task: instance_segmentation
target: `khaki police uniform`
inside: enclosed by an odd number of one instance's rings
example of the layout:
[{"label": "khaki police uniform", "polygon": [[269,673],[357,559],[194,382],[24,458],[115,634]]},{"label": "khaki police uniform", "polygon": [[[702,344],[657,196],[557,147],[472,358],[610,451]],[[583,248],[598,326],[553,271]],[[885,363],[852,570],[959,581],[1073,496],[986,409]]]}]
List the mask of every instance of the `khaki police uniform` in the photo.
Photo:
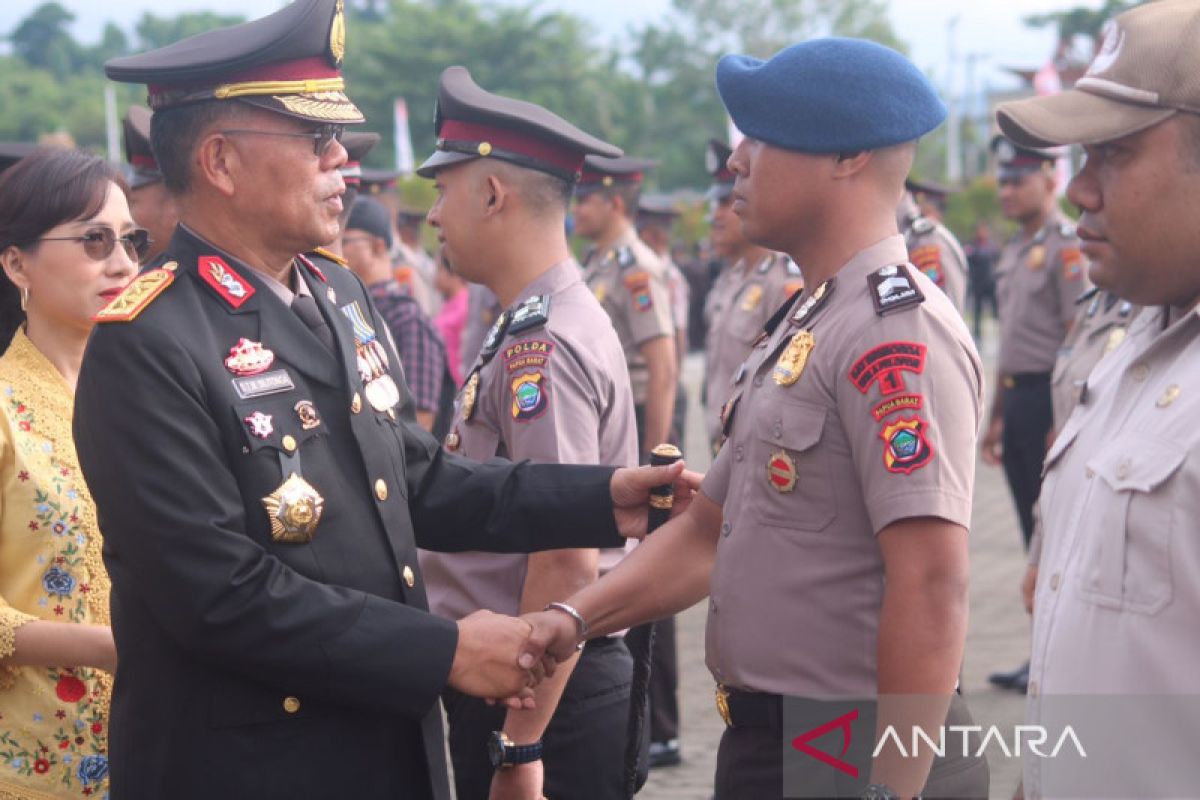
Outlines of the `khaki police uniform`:
[{"label": "khaki police uniform", "polygon": [[[481,462],[497,456],[519,461],[626,466],[637,465],[637,441],[632,398],[621,346],[606,315],[582,281],[578,264],[573,260],[557,264],[532,283],[494,325],[459,396],[454,420],[443,448]],[[570,677],[558,708],[544,735],[545,793],[550,797],[621,798],[621,769],[632,662],[620,638],[606,638],[590,643]],[[455,620],[481,608],[512,615],[518,614],[528,563],[528,556],[475,553],[442,554],[424,551],[420,555],[422,573],[426,576],[432,612]],[[459,798],[486,798],[493,770],[486,753],[488,732],[502,728],[506,711],[450,690],[444,696],[450,720],[450,743]]]},{"label": "khaki police uniform", "polygon": [[485,285],[474,283],[468,283],[468,315],[463,330],[460,352],[462,361],[461,372],[464,376],[469,375],[483,344],[488,332],[493,326],[501,311],[497,298]]},{"label": "khaki police uniform", "polygon": [[968,270],[966,257],[960,244],[954,234],[940,222],[918,215],[910,220],[904,231],[911,262],[929,277],[947,296],[961,316],[965,308]]},{"label": "khaki police uniform", "polygon": [[[965,324],[944,295],[908,262],[902,236],[894,235],[857,254],[826,284],[808,290],[772,320],[773,332],[760,337],[748,359],[744,376],[724,414],[727,439],[701,488],[723,511],[707,624],[707,665],[736,708],[740,696],[867,697],[876,695],[876,646],[885,575],[876,535],[891,523],[915,517],[936,517],[969,528],[974,477],[975,441],[982,413],[982,367]],[[779,777],[761,758],[762,786],[726,785],[732,776],[718,763],[718,797],[776,797]],[[778,760],[778,734],[752,740]],[[732,727],[725,732],[731,741],[755,736],[758,728]],[[939,759],[927,788],[937,787],[944,771],[958,769]],[[980,766],[967,770],[978,780]]]},{"label": "khaki police uniform", "polygon": [[609,248],[590,252],[584,264],[586,283],[609,316],[625,354],[635,405],[643,407],[647,399],[648,367],[638,348],[644,343],[662,336],[674,337],[671,301],[666,272],[662,262],[637,236],[634,227],[630,226]]},{"label": "khaki police uniform", "polygon": [[717,444],[721,437],[720,411],[724,402],[734,393],[738,369],[744,363],[763,327],[774,311],[791,295],[804,286],[799,267],[783,253],[769,253],[756,264],[738,263],[722,272],[705,306],[709,321],[706,348],[706,430],[710,442]]},{"label": "khaki police uniform", "polygon": [[[1195,309],[1168,325],[1163,308],[1145,309],[1130,327],[1127,338],[1098,364],[1082,388],[1078,405],[1047,456],[1041,510],[1046,532],[1037,587],[1029,691],[1029,723],[1060,727],[1079,711],[1060,695],[1200,695],[1199,674],[1188,666],[1200,658],[1200,638],[1194,634],[1200,610],[1196,579],[1200,550],[1196,536],[1198,468],[1196,416],[1200,407],[1200,385],[1196,342],[1200,334],[1200,317]],[[1121,718],[1121,741],[1151,743],[1144,760],[1120,751],[1119,769],[1106,774],[1105,796],[1180,796],[1179,775],[1194,774],[1194,717],[1168,713],[1151,697],[1141,705],[1103,706],[1104,699],[1092,700]],[[1071,772],[1044,758],[1025,762],[1026,796],[1101,796],[1088,784],[1077,760]],[[1086,746],[1088,733],[1096,727],[1078,731]]]},{"label": "khaki police uniform", "polygon": [[999,377],[1003,391],[1003,464],[1019,515],[1024,542],[1028,546],[1033,528],[1033,506],[1037,499],[1046,437],[1054,424],[1050,386],[1057,355],[1076,312],[1074,301],[1087,287],[1086,266],[1073,225],[1056,213],[1026,242],[1018,231],[1003,247],[995,271],[1000,314]]}]

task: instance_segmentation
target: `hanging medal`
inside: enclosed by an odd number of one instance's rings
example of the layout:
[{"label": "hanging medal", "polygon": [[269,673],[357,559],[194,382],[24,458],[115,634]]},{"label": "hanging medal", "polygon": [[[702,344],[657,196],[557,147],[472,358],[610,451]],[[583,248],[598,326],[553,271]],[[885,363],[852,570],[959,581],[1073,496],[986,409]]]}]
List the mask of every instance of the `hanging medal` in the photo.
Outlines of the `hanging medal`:
[{"label": "hanging medal", "polygon": [[398,387],[388,371],[388,356],[374,329],[368,322],[359,304],[355,301],[341,308],[342,313],[351,321],[355,341],[357,369],[364,385],[364,394],[370,406],[378,412],[386,412],[400,402],[400,393]]}]

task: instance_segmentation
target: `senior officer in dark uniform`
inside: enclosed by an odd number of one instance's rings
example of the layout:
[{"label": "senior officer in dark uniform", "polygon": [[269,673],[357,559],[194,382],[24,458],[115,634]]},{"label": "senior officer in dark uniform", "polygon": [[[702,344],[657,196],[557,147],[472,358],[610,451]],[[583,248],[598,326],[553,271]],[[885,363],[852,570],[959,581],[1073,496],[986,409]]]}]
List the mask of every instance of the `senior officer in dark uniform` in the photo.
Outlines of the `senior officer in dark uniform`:
[{"label": "senior officer in dark uniform", "polygon": [[151,111],[143,106],[131,106],[123,121],[124,146],[128,167],[128,177],[130,213],[138,224],[150,233],[151,245],[142,261],[149,264],[167,247],[178,221],[178,210],[174,199],[165,186],[150,144]]},{"label": "senior officer in dark uniform", "polygon": [[[983,460],[991,465],[1002,464],[1018,515],[1024,548],[1028,550],[1034,527],[1034,509],[1040,489],[1042,466],[1053,424],[1051,378],[1058,352],[1070,331],[1075,315],[1075,301],[1088,287],[1084,261],[1074,227],[1059,210],[1054,170],[1055,152],[1018,146],[999,135],[990,145],[997,158],[999,193],[1003,214],[1021,226],[1002,248],[995,271],[999,304],[1000,344],[997,380],[987,429],[981,447]],[[998,686],[1024,691],[1028,673],[1028,663],[1011,670],[992,673],[988,680]]]},{"label": "senior officer in dark uniform", "polygon": [[151,84],[152,137],[167,187],[180,199],[181,225],[163,258],[100,313],[79,381],[74,436],[103,527],[119,658],[110,735],[113,795],[126,798],[448,798],[438,695],[448,684],[473,695],[506,697],[537,676],[516,663],[528,624],[484,612],[456,623],[428,615],[416,548],[527,550],[539,547],[616,545],[610,493],[624,501],[624,474],[605,468],[480,465],[439,454],[437,443],[416,427],[396,354],[361,282],[335,262],[303,252],[337,235],[345,151],[337,140],[341,124],[362,118],[342,89],[343,21],[341,0],[303,0],[259,21],[191,38],[161,50],[108,63],[109,77]]},{"label": "senior officer in dark uniform", "polygon": [[[438,94],[438,149],[416,172],[435,181],[439,195],[427,217],[444,241],[447,255],[466,279],[485,283],[506,307],[469,372],[444,448],[481,462],[499,456],[553,463],[636,465],[637,443],[632,394],[621,345],[602,307],[587,288],[566,239],[564,221],[573,186],[586,154],[617,155],[620,149],[592,137],[538,105],[484,92],[462,66],[443,72]],[[620,638],[599,639],[535,689],[536,709],[506,711],[450,688],[444,695],[457,794],[459,800],[542,797],[623,799],[622,765],[632,663]],[[597,578],[599,554],[596,549],[563,549],[531,555],[420,553],[432,611],[456,620],[484,608],[509,615],[537,610]]]},{"label": "senior officer in dark uniform", "polygon": [[577,233],[596,244],[584,257],[585,281],[608,314],[625,351],[637,413],[641,459],[648,459],[651,449],[669,438],[677,383],[678,368],[675,347],[675,331],[666,266],[639,237],[634,224],[644,174],[657,162],[629,157],[609,158],[589,155],[575,190],[574,214]]},{"label": "senior officer in dark uniform", "polygon": [[[662,528],[598,583],[567,600],[585,625],[556,608],[535,617],[535,643],[549,642],[554,656],[567,655],[580,635],[593,635],[686,607],[710,593],[706,662],[719,684],[719,706],[728,725],[717,758],[716,797],[722,799],[791,796],[986,797],[986,764],[980,759],[942,758],[880,759],[857,768],[858,779],[798,752],[781,766],[781,745],[806,729],[784,729],[781,698],[880,698],[879,725],[895,723],[909,742],[913,725],[970,724],[960,698],[953,697],[966,634],[967,535],[973,486],[975,437],[982,411],[982,368],[967,328],[946,297],[909,262],[894,214],[920,137],[940,124],[946,112],[925,77],[901,55],[869,41],[829,38],[791,46],[767,61],[728,55],[717,66],[717,87],[734,121],[747,137],[730,157],[736,210],[748,239],[790,254],[805,272],[806,291],[771,319],[749,359],[745,377],[725,416],[729,436],[688,512]],[[940,700],[898,714],[891,700],[902,694],[934,695]],[[875,741],[875,726],[861,719],[847,727],[858,741]]]}]

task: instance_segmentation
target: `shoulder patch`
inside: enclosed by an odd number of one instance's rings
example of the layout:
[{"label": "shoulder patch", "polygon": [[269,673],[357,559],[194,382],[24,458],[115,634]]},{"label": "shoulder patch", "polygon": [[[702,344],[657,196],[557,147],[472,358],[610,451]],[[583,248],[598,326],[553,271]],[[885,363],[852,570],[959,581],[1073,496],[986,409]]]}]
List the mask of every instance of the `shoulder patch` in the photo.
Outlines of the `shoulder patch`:
[{"label": "shoulder patch", "polygon": [[112,322],[128,322],[134,319],[174,281],[177,262],[168,261],[161,267],[141,273],[101,310],[92,318],[96,323]]},{"label": "shoulder patch", "polygon": [[237,309],[253,296],[257,290],[218,256],[200,256],[198,260],[198,276],[230,306]]},{"label": "shoulder patch", "polygon": [[942,267],[941,250],[937,245],[926,245],[915,248],[910,254],[910,261],[939,287],[943,287],[945,282],[944,271]]},{"label": "shoulder patch", "polygon": [[653,306],[653,301],[650,289],[650,275],[642,269],[623,276],[623,281],[632,298],[634,310],[641,312],[650,310]]},{"label": "shoulder patch", "polygon": [[615,251],[615,258],[619,266],[623,269],[630,268],[636,264],[637,260],[632,248],[627,245],[619,248]]},{"label": "shoulder patch", "polygon": [[886,266],[868,275],[867,280],[871,296],[877,315],[882,316],[892,312],[915,306],[924,302],[924,295],[914,282],[906,264]]},{"label": "shoulder patch", "polygon": [[538,295],[527,299],[520,304],[512,311],[508,332],[514,334],[544,326],[549,317],[551,295]]},{"label": "shoulder patch", "polygon": [[1082,276],[1084,266],[1086,261],[1080,249],[1075,247],[1068,247],[1060,250],[1060,256],[1063,268],[1063,275],[1066,280],[1077,280]]},{"label": "shoulder patch", "polygon": [[503,355],[506,370],[511,373],[524,369],[536,368],[541,369],[545,368],[554,350],[554,343],[548,340],[530,339],[513,343],[504,348]]},{"label": "shoulder patch", "polygon": [[544,413],[549,403],[546,388],[546,376],[540,371],[514,376],[511,382],[512,400],[511,413],[514,421],[525,422],[535,419]]},{"label": "shoulder patch", "polygon": [[881,344],[864,353],[852,366],[848,374],[850,381],[862,394],[866,394],[874,383],[878,381],[883,395],[887,396],[896,394],[906,389],[902,372],[922,373],[925,366],[927,347],[920,343],[900,341],[893,341]]},{"label": "shoulder patch", "polygon": [[349,263],[344,257],[322,247],[317,247],[312,252],[319,256],[334,262],[344,267],[349,267]]},{"label": "shoulder patch", "polygon": [[917,235],[926,235],[933,232],[936,226],[933,221],[926,217],[918,216],[911,221],[910,226],[910,231]]},{"label": "shoulder patch", "polygon": [[928,424],[918,415],[905,418],[901,418],[883,427],[879,435],[884,441],[884,464],[889,472],[907,475],[929,463],[933,457],[933,449],[925,433]]}]

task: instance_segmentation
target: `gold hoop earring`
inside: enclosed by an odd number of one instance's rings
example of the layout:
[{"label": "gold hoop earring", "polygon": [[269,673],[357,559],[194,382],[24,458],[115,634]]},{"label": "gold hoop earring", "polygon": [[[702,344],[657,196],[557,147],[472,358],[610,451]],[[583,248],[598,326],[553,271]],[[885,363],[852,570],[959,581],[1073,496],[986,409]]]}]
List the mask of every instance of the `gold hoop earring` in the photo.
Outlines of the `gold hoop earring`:
[{"label": "gold hoop earring", "polygon": [[21,289],[20,304],[22,312],[27,311],[28,302],[29,298],[29,291],[28,287],[26,287]]}]

